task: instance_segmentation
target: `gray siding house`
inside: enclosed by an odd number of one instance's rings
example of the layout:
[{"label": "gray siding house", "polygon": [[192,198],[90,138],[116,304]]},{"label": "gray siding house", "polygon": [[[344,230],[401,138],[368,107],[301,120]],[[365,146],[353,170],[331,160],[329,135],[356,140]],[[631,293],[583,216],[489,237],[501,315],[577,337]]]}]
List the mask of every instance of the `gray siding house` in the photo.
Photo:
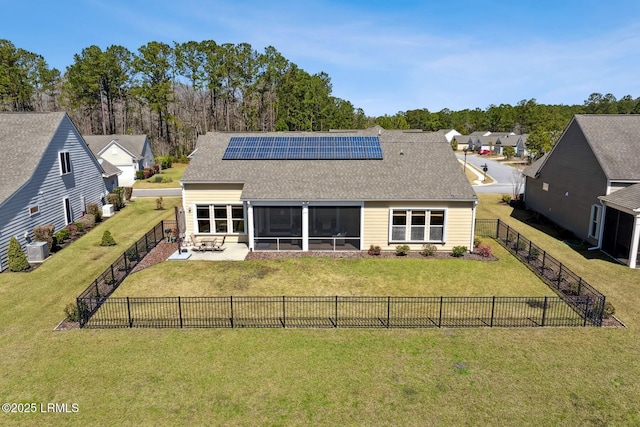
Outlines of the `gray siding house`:
[{"label": "gray siding house", "polygon": [[637,256],[640,244],[640,200],[638,196],[640,189],[640,157],[637,152],[640,145],[640,115],[576,115],[572,120],[557,143],[551,151],[526,169],[525,203],[528,208],[539,213],[601,250],[633,268],[638,264]]},{"label": "gray siding house", "polygon": [[26,244],[25,233],[32,238],[34,227],[46,224],[54,224],[57,231],[81,217],[88,202],[101,202],[106,193],[103,170],[66,113],[1,113],[0,118],[0,157],[4,163],[0,171],[0,270],[7,268],[7,251],[9,239],[14,235],[22,245]]},{"label": "gray siding house", "polygon": [[136,171],[154,166],[154,156],[149,139],[146,135],[93,135],[95,136],[84,135],[85,140],[96,157],[103,159],[115,166],[122,171],[119,177],[119,185],[124,186],[133,186],[135,179]]}]

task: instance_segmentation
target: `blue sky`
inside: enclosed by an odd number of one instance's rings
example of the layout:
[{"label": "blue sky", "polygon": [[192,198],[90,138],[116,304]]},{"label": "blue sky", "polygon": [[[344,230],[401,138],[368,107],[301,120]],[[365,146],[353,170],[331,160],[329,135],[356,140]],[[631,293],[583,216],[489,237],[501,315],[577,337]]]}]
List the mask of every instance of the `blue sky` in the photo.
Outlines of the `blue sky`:
[{"label": "blue sky", "polygon": [[486,108],[491,104],[517,104],[519,100],[535,98],[541,104],[582,104],[592,92],[640,97],[640,3],[636,0],[561,0],[407,1],[403,0],[305,1],[236,0],[232,1],[155,0],[120,0],[30,1],[0,0],[0,37],[10,40],[16,46],[42,55],[50,65],[64,71],[73,61],[73,55],[94,44],[104,48],[115,43],[134,51],[150,41],[173,42],[213,40],[219,43],[250,43],[258,52],[270,45],[309,73],[326,72],[331,78],[334,96],[349,100],[371,117],[424,107],[432,111]]}]

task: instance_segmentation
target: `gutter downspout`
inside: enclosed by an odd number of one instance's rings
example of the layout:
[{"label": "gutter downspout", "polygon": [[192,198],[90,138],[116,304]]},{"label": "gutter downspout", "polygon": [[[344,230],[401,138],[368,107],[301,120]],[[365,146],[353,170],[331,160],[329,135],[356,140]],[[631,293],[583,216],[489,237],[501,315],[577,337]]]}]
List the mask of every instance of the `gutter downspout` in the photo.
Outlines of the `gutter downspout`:
[{"label": "gutter downspout", "polygon": [[478,199],[473,202],[472,213],[472,224],[471,231],[470,244],[469,248],[471,248],[470,252],[473,252],[474,248],[475,225],[476,217],[476,207],[478,203]]}]

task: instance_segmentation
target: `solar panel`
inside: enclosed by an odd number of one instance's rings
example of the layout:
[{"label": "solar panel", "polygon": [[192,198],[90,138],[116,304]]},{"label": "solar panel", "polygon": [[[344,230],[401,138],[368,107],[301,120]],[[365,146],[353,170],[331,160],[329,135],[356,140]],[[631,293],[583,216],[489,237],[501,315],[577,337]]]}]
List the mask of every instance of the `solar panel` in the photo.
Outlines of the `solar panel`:
[{"label": "solar panel", "polygon": [[310,160],[320,159],[325,160],[349,160],[382,159],[383,155],[378,136],[328,136],[282,137],[262,136],[264,137],[231,137],[223,156],[223,160],[295,160],[299,159]]}]

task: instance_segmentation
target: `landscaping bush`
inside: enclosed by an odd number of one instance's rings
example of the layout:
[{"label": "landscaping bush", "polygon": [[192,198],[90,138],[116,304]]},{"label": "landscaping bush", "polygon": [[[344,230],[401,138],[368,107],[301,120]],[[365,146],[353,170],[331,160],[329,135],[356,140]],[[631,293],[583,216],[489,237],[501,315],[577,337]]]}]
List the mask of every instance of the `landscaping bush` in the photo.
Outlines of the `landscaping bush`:
[{"label": "landscaping bush", "polygon": [[160,173],[160,165],[158,164],[154,164],[152,168],[153,168],[154,172],[154,174],[156,174]]},{"label": "landscaping bush", "polygon": [[76,303],[70,303],[64,308],[64,312],[67,319],[71,321],[75,322],[79,321],[79,311]]},{"label": "landscaping bush", "polygon": [[422,247],[421,254],[424,256],[432,256],[437,252],[437,248],[435,245],[431,244],[424,244]]},{"label": "landscaping bush", "polygon": [[70,224],[66,226],[65,229],[69,230],[69,237],[71,238],[75,238],[78,234],[79,231],[77,226],[74,224]]},{"label": "landscaping bush", "polygon": [[517,252],[520,252],[526,250],[527,246],[527,244],[523,241],[518,241],[516,244],[515,248]]},{"label": "landscaping bush", "polygon": [[139,254],[134,246],[133,248],[131,248],[125,252],[125,255],[130,262],[134,262],[139,261]]},{"label": "landscaping bush", "polygon": [[144,173],[144,179],[147,179],[154,175],[154,171],[153,168],[144,168],[143,175]]},{"label": "landscaping bush", "polygon": [[163,182],[163,177],[160,175],[156,175],[154,181],[155,183],[159,183]]},{"label": "landscaping bush", "polygon": [[113,193],[109,193],[107,196],[107,200],[108,204],[112,204],[114,208],[115,211],[119,210],[120,198],[119,194]]},{"label": "landscaping bush", "polygon": [[370,245],[370,247],[368,251],[368,254],[374,256],[380,255],[381,251],[381,247],[376,245]]},{"label": "landscaping bush", "polygon": [[398,245],[397,247],[396,245],[395,251],[397,256],[405,256],[409,253],[410,249],[411,248],[407,245]]},{"label": "landscaping bush", "polygon": [[145,178],[143,170],[137,170],[136,173],[136,180],[143,180]]},{"label": "landscaping bush", "polygon": [[532,261],[534,261],[538,259],[540,255],[540,250],[535,247],[532,246],[528,255],[528,259]]},{"label": "landscaping bush", "polygon": [[452,255],[455,257],[462,257],[467,251],[468,250],[466,246],[456,246],[452,248]]},{"label": "landscaping bush", "polygon": [[482,243],[482,239],[480,237],[476,236],[474,237],[474,241],[473,243],[475,249],[477,247]]},{"label": "landscaping bush", "polygon": [[52,224],[45,224],[47,225],[42,225],[35,227],[33,231],[34,233],[34,240],[42,242],[47,242],[49,251],[51,252],[54,246],[55,241],[54,236],[55,226]]},{"label": "landscaping bush", "polygon": [[62,243],[70,237],[70,233],[69,229],[65,228],[64,228],[53,234],[56,240],[56,244],[60,244]]},{"label": "landscaping bush", "polygon": [[162,210],[164,209],[163,200],[162,196],[161,196],[156,199],[156,209],[158,210]]},{"label": "landscaping bush", "polygon": [[77,221],[72,224],[76,227],[78,233],[81,233],[84,229],[84,228],[83,224]]},{"label": "landscaping bush", "polygon": [[615,309],[612,303],[606,300],[603,315],[603,316],[605,319],[609,319],[611,317],[615,314]]},{"label": "landscaping bush", "polygon": [[505,195],[507,194],[501,196],[503,197],[501,198],[502,202],[507,203],[505,204],[510,204],[512,197],[509,195]]},{"label": "landscaping bush", "polygon": [[12,236],[9,242],[7,254],[8,258],[8,265],[10,270],[15,272],[24,271],[30,268],[27,258],[20,244],[15,236]]},{"label": "landscaping bush", "polygon": [[485,258],[488,258],[492,256],[492,248],[490,245],[484,244],[480,244],[475,248],[475,252],[479,254],[481,256]]},{"label": "landscaping bush", "polygon": [[130,201],[131,199],[133,188],[131,187],[123,187],[124,191],[124,198],[126,201]]},{"label": "landscaping bush", "polygon": [[90,229],[95,226],[95,224],[96,220],[94,215],[87,213],[76,222],[77,223],[81,224],[83,230],[87,230]]},{"label": "landscaping bush", "polygon": [[95,222],[100,222],[102,219],[102,212],[99,207],[98,203],[88,203],[86,207],[86,213],[89,214],[93,215],[95,219]]},{"label": "landscaping bush", "polygon": [[155,160],[161,167],[161,169],[167,169],[172,167],[172,163],[176,160],[173,156],[157,156]]},{"label": "landscaping bush", "polygon": [[109,230],[105,230],[103,234],[100,246],[112,246],[116,245],[116,243]]}]

